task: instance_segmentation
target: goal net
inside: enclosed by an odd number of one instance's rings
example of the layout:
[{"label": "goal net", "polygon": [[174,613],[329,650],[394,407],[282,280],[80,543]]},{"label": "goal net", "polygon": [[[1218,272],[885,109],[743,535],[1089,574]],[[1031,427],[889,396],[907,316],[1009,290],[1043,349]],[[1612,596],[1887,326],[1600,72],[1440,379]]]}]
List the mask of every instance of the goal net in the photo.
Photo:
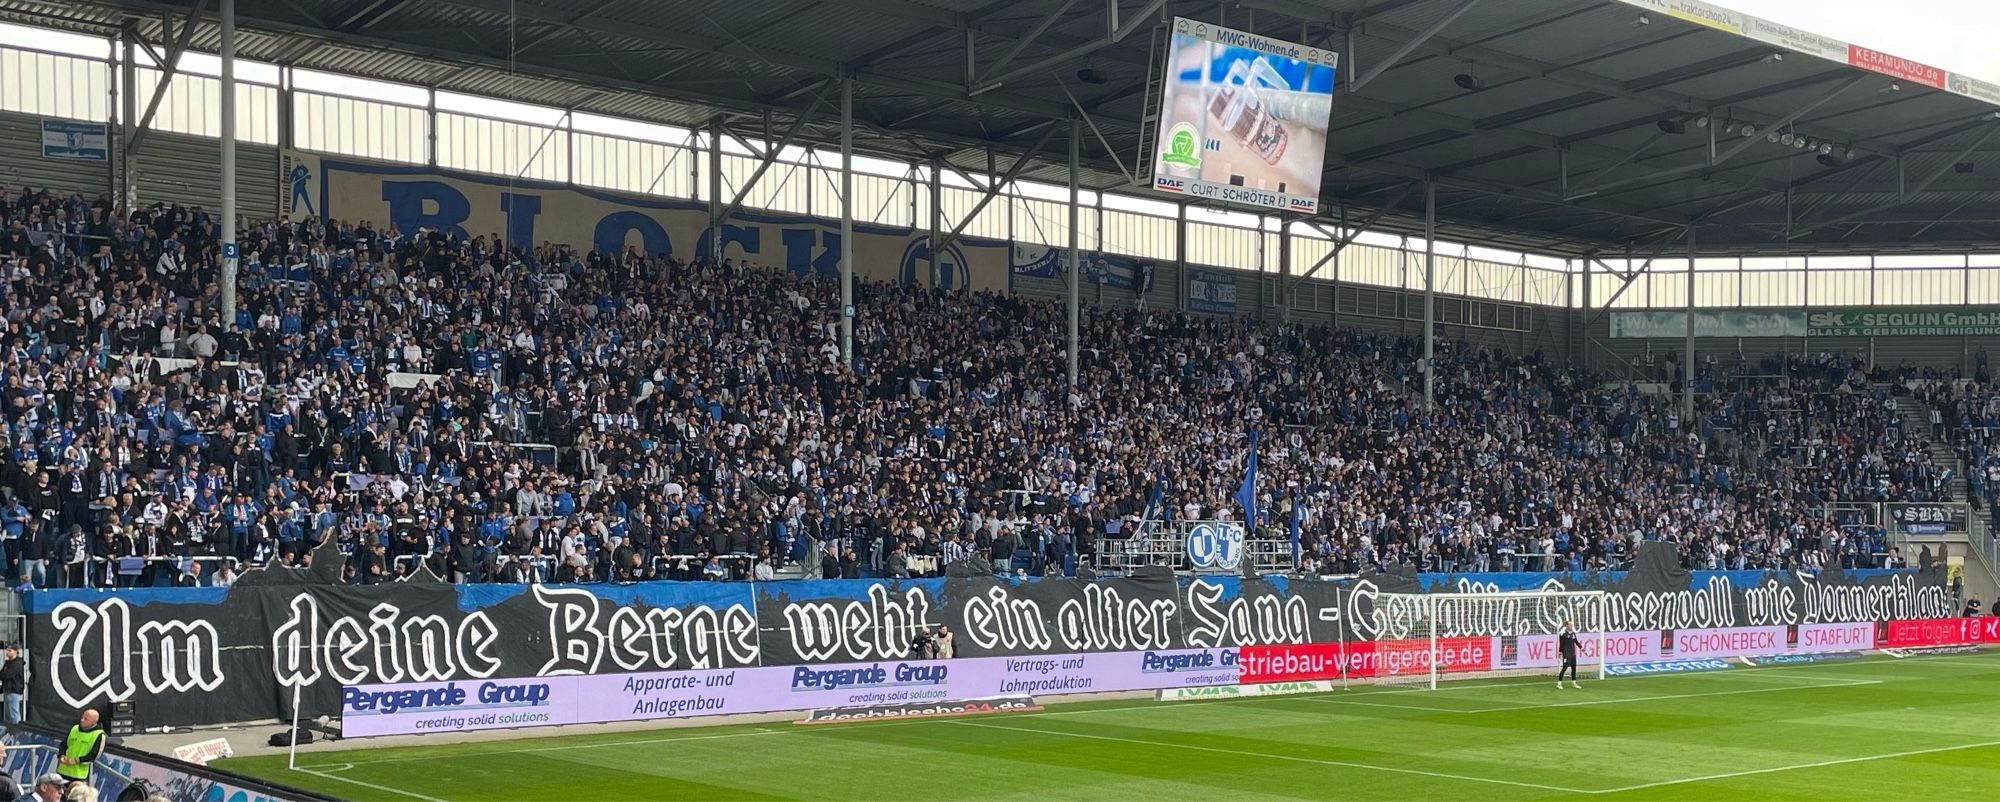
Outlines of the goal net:
[{"label": "goal net", "polygon": [[1524,591],[1485,593],[1380,594],[1375,600],[1376,611],[1381,627],[1375,644],[1376,674],[1382,683],[1436,688],[1441,678],[1545,671],[1552,676],[1561,665],[1559,637],[1567,624],[1578,637],[1578,671],[1603,679],[1608,595],[1602,591]]}]

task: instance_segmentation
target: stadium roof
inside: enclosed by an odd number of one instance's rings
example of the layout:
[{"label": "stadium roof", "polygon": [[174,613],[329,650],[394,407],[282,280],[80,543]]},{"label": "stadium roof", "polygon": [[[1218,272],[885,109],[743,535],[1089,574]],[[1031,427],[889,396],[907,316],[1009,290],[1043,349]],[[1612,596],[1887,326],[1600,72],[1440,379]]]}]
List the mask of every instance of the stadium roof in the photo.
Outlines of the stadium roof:
[{"label": "stadium roof", "polygon": [[[1703,252],[1952,251],[2000,240],[2000,123],[1994,113],[1999,87],[1685,0],[777,0],[237,0],[243,57],[689,127],[720,117],[731,129],[775,139],[805,113],[795,142],[837,141],[837,78],[854,77],[858,148],[884,156],[944,159],[966,170],[1006,169],[1022,152],[1034,155],[1023,177],[1063,181],[1068,117],[1083,117],[1086,184],[1115,189],[1145,149],[1140,143],[1150,66],[1159,58],[1155,22],[1176,14],[1341,51],[1343,80],[1356,87],[1335,97],[1322,210],[1393,233],[1421,231],[1424,177],[1437,181],[1441,237],[1568,256],[1669,246],[1692,223]],[[194,49],[215,52],[217,39],[211,0],[0,0],[0,18],[102,34],[130,24],[156,42],[195,10]],[[1812,148],[1766,141],[1772,131],[1810,139]]]}]

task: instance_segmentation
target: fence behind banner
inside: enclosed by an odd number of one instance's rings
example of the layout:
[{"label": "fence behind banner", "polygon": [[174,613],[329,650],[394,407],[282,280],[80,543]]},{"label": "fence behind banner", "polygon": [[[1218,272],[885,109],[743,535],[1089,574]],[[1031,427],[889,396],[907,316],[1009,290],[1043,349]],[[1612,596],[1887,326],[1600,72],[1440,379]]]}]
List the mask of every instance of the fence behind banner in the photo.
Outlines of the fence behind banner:
[{"label": "fence behind banner", "polygon": [[[1287,573],[1294,569],[1290,541],[1255,532],[1245,532],[1241,522],[1217,521],[1155,521],[1142,524],[1136,531],[1114,536],[1100,536],[1093,543],[1095,549],[1094,570],[1105,576],[1127,576],[1140,567],[1157,566],[1180,572],[1242,574],[1246,564],[1258,575]],[[1215,544],[1220,540],[1229,540],[1226,545],[1196,545],[1191,552],[1190,540],[1200,544]]]}]

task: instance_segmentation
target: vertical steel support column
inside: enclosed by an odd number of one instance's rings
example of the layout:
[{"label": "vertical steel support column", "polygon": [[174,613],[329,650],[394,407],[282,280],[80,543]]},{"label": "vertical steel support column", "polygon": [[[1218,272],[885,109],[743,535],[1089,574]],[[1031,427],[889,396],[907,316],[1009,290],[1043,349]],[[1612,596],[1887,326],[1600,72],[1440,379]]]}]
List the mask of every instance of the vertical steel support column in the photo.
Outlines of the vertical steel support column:
[{"label": "vertical steel support column", "polygon": [[1175,247],[1175,257],[1178,274],[1176,285],[1176,310],[1183,310],[1187,308],[1188,271],[1187,264],[1187,203],[1177,203],[1177,212],[1174,243]]},{"label": "vertical steel support column", "polygon": [[220,0],[220,111],[221,225],[222,259],[220,278],[220,325],[225,327],[234,324],[237,308],[237,279],[239,260],[237,229],[236,155],[235,0]]},{"label": "vertical steel support column", "polygon": [[840,187],[841,203],[839,276],[840,286],[840,351],[844,367],[852,368],[852,341],[854,320],[853,291],[854,249],[853,212],[852,79],[844,76],[841,80],[840,173]]},{"label": "vertical steel support column", "polygon": [[[105,191],[108,196],[118,197],[119,165],[123,155],[122,128],[122,118],[120,114],[120,89],[118,80],[108,80],[109,91],[106,101],[106,119],[121,121],[116,125],[108,125],[106,130],[112,133],[107,140],[106,181]],[[120,37],[108,37],[108,58],[106,64],[107,70],[116,70],[118,66]],[[128,86],[124,94],[130,94]]]},{"label": "vertical steel support column", "polygon": [[438,115],[436,102],[437,92],[434,86],[427,89],[425,115],[427,130],[426,134],[425,155],[427,165],[434,167],[438,165]]},{"label": "vertical steel support column", "polygon": [[1341,296],[1341,261],[1343,249],[1338,249],[1340,238],[1346,236],[1348,219],[1346,206],[1342,203],[1338,209],[1339,218],[1338,235],[1332,245],[1336,248],[1331,260],[1332,275],[1330,280],[1332,285],[1332,300],[1330,312],[1330,323],[1336,329],[1340,324],[1339,311]]},{"label": "vertical steel support column", "polygon": [[704,197],[700,179],[700,171],[701,159],[698,154],[699,146],[699,127],[690,128],[686,144],[685,150],[689,158],[687,164],[688,187],[692,199],[699,201]]},{"label": "vertical steel support column", "polygon": [[942,255],[939,251],[942,222],[942,192],[941,177],[943,170],[942,159],[932,161],[929,186],[930,194],[929,236],[927,248],[929,255],[929,276],[916,278],[920,286],[938,287],[941,274],[939,268]]},{"label": "vertical steel support column", "polygon": [[721,193],[721,174],[722,170],[720,144],[723,134],[720,118],[716,118],[710,123],[708,148],[709,160],[709,229],[708,234],[710,258],[713,263],[719,265],[722,260],[723,251],[720,226],[722,204]]},{"label": "vertical steel support column", "polygon": [[1424,226],[1425,254],[1423,360],[1424,394],[1424,407],[1427,414],[1434,409],[1434,364],[1436,324],[1435,261],[1436,194],[1434,181],[1425,178],[1425,221]]},{"label": "vertical steel support column", "polygon": [[1695,227],[1690,226],[1687,233],[1687,264],[1685,317],[1685,353],[1683,369],[1683,420],[1689,431],[1695,431],[1694,413],[1695,369],[1695,296],[1696,280],[1695,267],[1697,244]]},{"label": "vertical steel support column", "polygon": [[1081,269],[1079,247],[1080,212],[1079,208],[1080,156],[1080,126],[1077,120],[1072,119],[1069,124],[1068,141],[1069,227],[1069,242],[1067,258],[1067,376],[1069,384],[1074,387],[1077,381],[1079,358],[1079,289]]},{"label": "vertical steel support column", "polygon": [[[1582,311],[1580,315],[1572,315],[1572,321],[1581,320],[1583,324],[1580,336],[1573,338],[1573,348],[1581,348],[1581,354],[1573,357],[1587,372],[1591,367],[1593,352],[1589,345],[1592,334],[1589,329],[1593,300],[1592,276],[1594,259],[1582,259],[1581,292],[1581,301],[1578,305]],[[1628,262],[1627,269],[1631,269]]]},{"label": "vertical steel support column", "polygon": [[1291,223],[1282,213],[1279,217],[1279,274],[1280,278],[1277,287],[1277,301],[1280,307],[1280,321],[1290,322],[1293,304],[1292,300],[1294,288],[1291,278],[1292,270]]},{"label": "vertical steel support column", "polygon": [[119,168],[121,173],[118,190],[124,215],[128,216],[137,205],[136,180],[136,152],[126,144],[132,141],[133,128],[137,125],[139,113],[137,103],[136,70],[137,46],[129,32],[123,37],[124,47],[120,82],[124,89],[119,128],[122,139],[119,147],[120,157]]},{"label": "vertical steel support column", "polygon": [[[277,89],[278,105],[277,113],[279,146],[281,151],[296,148],[294,95],[290,68],[281,67],[279,74],[279,85]],[[430,126],[428,119],[425,125]]]},{"label": "vertical steel support column", "polygon": [[[1106,250],[1104,243],[1104,208],[1103,204],[1104,192],[1100,190],[1095,197],[1094,235],[1092,242],[1091,253],[1102,255]],[[1095,299],[1099,304],[1103,304],[1105,283],[1100,282],[1094,287]],[[1134,280],[1138,278],[1135,273]]]}]

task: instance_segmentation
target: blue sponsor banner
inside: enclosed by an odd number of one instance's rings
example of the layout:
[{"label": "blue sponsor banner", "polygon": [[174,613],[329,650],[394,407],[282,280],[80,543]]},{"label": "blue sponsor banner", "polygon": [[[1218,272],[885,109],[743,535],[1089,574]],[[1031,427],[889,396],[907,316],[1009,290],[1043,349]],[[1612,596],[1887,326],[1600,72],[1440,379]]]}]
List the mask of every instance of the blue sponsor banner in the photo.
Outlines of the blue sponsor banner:
[{"label": "blue sponsor banner", "polygon": [[1662,661],[1616,664],[1605,666],[1606,674],[1615,676],[1696,672],[1728,669],[1732,667],[1732,663],[1720,658]]},{"label": "blue sponsor banner", "polygon": [[106,161],[108,157],[107,124],[57,119],[43,119],[41,123],[42,143],[42,155],[46,158],[56,158],[93,161]]},{"label": "blue sponsor banner", "polygon": [[1230,273],[1212,270],[1190,268],[1187,273],[1188,293],[1188,308],[1192,311],[1219,314],[1234,314],[1237,309],[1237,286],[1236,277]]},{"label": "blue sponsor banner", "polygon": [[1819,663],[1859,660],[1865,656],[1857,652],[1833,652],[1827,653],[1788,654],[1743,657],[1739,659],[1747,665],[1760,666]]},{"label": "blue sponsor banner", "polygon": [[[1144,260],[1129,256],[1099,252],[1079,251],[1079,257],[1083,264],[1082,283],[1100,285],[1126,290],[1140,290],[1147,281]],[[1010,274],[1015,277],[1057,279],[1066,275],[1067,249],[1028,243],[1014,243],[1010,263]]]}]

